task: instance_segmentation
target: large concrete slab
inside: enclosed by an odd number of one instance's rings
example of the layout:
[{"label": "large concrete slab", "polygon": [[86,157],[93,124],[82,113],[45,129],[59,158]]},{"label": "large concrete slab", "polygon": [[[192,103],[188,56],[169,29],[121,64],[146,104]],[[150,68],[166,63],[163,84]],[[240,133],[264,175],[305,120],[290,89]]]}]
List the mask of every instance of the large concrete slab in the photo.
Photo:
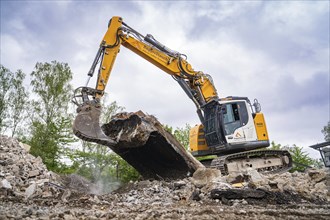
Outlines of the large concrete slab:
[{"label": "large concrete slab", "polygon": [[174,137],[174,136],[165,130],[157,119],[153,116],[145,114],[141,111],[133,113],[120,113],[114,116],[110,122],[102,126],[102,130],[110,139],[114,140],[118,143],[109,147],[131,165],[146,179],[177,179],[186,177],[191,174],[196,170],[204,166],[189,153],[184,148]]}]

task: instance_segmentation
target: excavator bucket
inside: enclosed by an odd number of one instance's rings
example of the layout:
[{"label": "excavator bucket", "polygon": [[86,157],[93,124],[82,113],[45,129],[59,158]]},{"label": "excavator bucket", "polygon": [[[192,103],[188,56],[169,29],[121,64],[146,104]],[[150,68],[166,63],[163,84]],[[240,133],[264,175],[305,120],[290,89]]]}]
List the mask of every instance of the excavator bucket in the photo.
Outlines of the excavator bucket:
[{"label": "excavator bucket", "polygon": [[99,123],[100,116],[101,112],[101,107],[90,104],[86,104],[84,105],[79,107],[77,110],[78,113],[73,124],[73,131],[76,136],[81,139],[86,141],[104,145],[110,147],[116,144],[117,143],[104,134]]}]

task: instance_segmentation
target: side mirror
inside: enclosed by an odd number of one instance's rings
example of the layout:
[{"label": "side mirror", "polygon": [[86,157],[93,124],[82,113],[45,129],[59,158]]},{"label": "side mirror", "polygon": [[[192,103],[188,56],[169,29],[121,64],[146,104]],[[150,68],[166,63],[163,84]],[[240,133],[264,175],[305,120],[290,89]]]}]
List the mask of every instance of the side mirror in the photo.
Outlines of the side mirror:
[{"label": "side mirror", "polygon": [[257,99],[254,99],[254,101],[253,105],[255,109],[256,114],[257,113],[261,112],[261,106]]}]

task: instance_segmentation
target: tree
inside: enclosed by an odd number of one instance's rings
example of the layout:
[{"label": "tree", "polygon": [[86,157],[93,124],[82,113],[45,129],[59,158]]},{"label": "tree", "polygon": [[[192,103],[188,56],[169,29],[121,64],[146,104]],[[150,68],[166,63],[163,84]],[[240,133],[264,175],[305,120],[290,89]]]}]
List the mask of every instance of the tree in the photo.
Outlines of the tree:
[{"label": "tree", "polygon": [[273,141],[272,140],[271,145],[269,149],[276,150],[281,150],[282,147],[281,144],[277,144]]},{"label": "tree", "polygon": [[18,70],[13,76],[12,83],[12,87],[10,91],[10,121],[11,135],[12,137],[16,134],[18,133],[18,126],[22,123],[26,116],[25,114],[28,107],[28,93],[24,86],[23,87],[23,82],[25,78],[25,74],[20,70]]},{"label": "tree", "polygon": [[293,168],[289,171],[291,172],[298,171],[302,172],[303,171],[309,166],[313,166],[315,162],[311,157],[309,157],[308,153],[304,152],[302,147],[299,147],[295,145],[291,146],[293,147],[288,147],[288,151],[289,151],[292,157],[294,164]]},{"label": "tree", "polygon": [[25,78],[25,74],[20,70],[14,73],[8,69],[1,65],[0,68],[0,80],[1,78],[0,85],[0,133],[4,133],[10,130],[12,137],[17,134],[19,126],[24,119],[25,115],[24,115],[28,98],[28,94],[26,90],[23,85],[23,82]]},{"label": "tree", "polygon": [[177,127],[174,131],[173,128],[171,126],[165,125],[164,124],[164,129],[170,133],[183,145],[186,150],[189,150],[189,134],[191,127],[189,124],[186,124],[185,127],[181,128]]},{"label": "tree", "polygon": [[112,166],[110,170],[109,169],[110,176],[114,177],[121,182],[126,183],[130,181],[134,181],[139,179],[140,178],[140,174],[129,164],[118,155],[114,153],[110,154],[110,155],[112,163]]},{"label": "tree", "polygon": [[28,144],[31,145],[31,154],[42,158],[48,169],[55,171],[60,170],[61,164],[60,160],[63,152],[62,151],[67,144],[74,141],[73,135],[71,129],[72,120],[73,116],[68,113],[69,105],[72,95],[72,87],[69,82],[72,78],[72,73],[68,65],[69,64],[53,61],[50,63],[37,63],[34,70],[31,74],[31,82],[32,90],[37,98],[32,101],[32,106],[33,114],[31,114],[31,136],[28,141]]},{"label": "tree", "polygon": [[307,153],[303,151],[303,147],[299,147],[294,144],[293,146],[285,145],[287,146],[283,146],[280,144],[276,144],[273,140],[271,143],[271,147],[268,149],[277,150],[288,150],[291,155],[293,163],[293,168],[289,171],[292,172],[297,171],[301,172],[303,171],[308,167],[314,167],[318,168],[322,167],[322,161],[319,160],[321,159],[314,159],[310,157]]},{"label": "tree", "polygon": [[9,95],[10,90],[12,86],[12,82],[13,74],[10,70],[6,68],[2,65],[0,65],[0,134],[4,133],[8,126],[8,120],[9,112],[8,112],[10,96]]},{"label": "tree", "polygon": [[325,141],[330,141],[330,120],[326,126],[325,125],[321,132],[324,134]]}]

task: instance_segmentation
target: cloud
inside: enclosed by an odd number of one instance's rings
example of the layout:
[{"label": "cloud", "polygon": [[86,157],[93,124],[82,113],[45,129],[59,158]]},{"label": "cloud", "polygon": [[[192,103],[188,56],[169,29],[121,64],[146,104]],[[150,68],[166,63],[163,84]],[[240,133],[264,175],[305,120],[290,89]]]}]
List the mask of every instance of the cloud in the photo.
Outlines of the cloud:
[{"label": "cloud", "polygon": [[272,110],[277,111],[294,111],[302,107],[314,107],[312,108],[328,107],[330,99],[329,94],[329,74],[325,72],[320,72],[311,76],[311,78],[301,83],[296,82],[294,78],[290,74],[282,78],[275,83],[273,93],[275,93],[274,104],[273,102],[271,106]]}]

